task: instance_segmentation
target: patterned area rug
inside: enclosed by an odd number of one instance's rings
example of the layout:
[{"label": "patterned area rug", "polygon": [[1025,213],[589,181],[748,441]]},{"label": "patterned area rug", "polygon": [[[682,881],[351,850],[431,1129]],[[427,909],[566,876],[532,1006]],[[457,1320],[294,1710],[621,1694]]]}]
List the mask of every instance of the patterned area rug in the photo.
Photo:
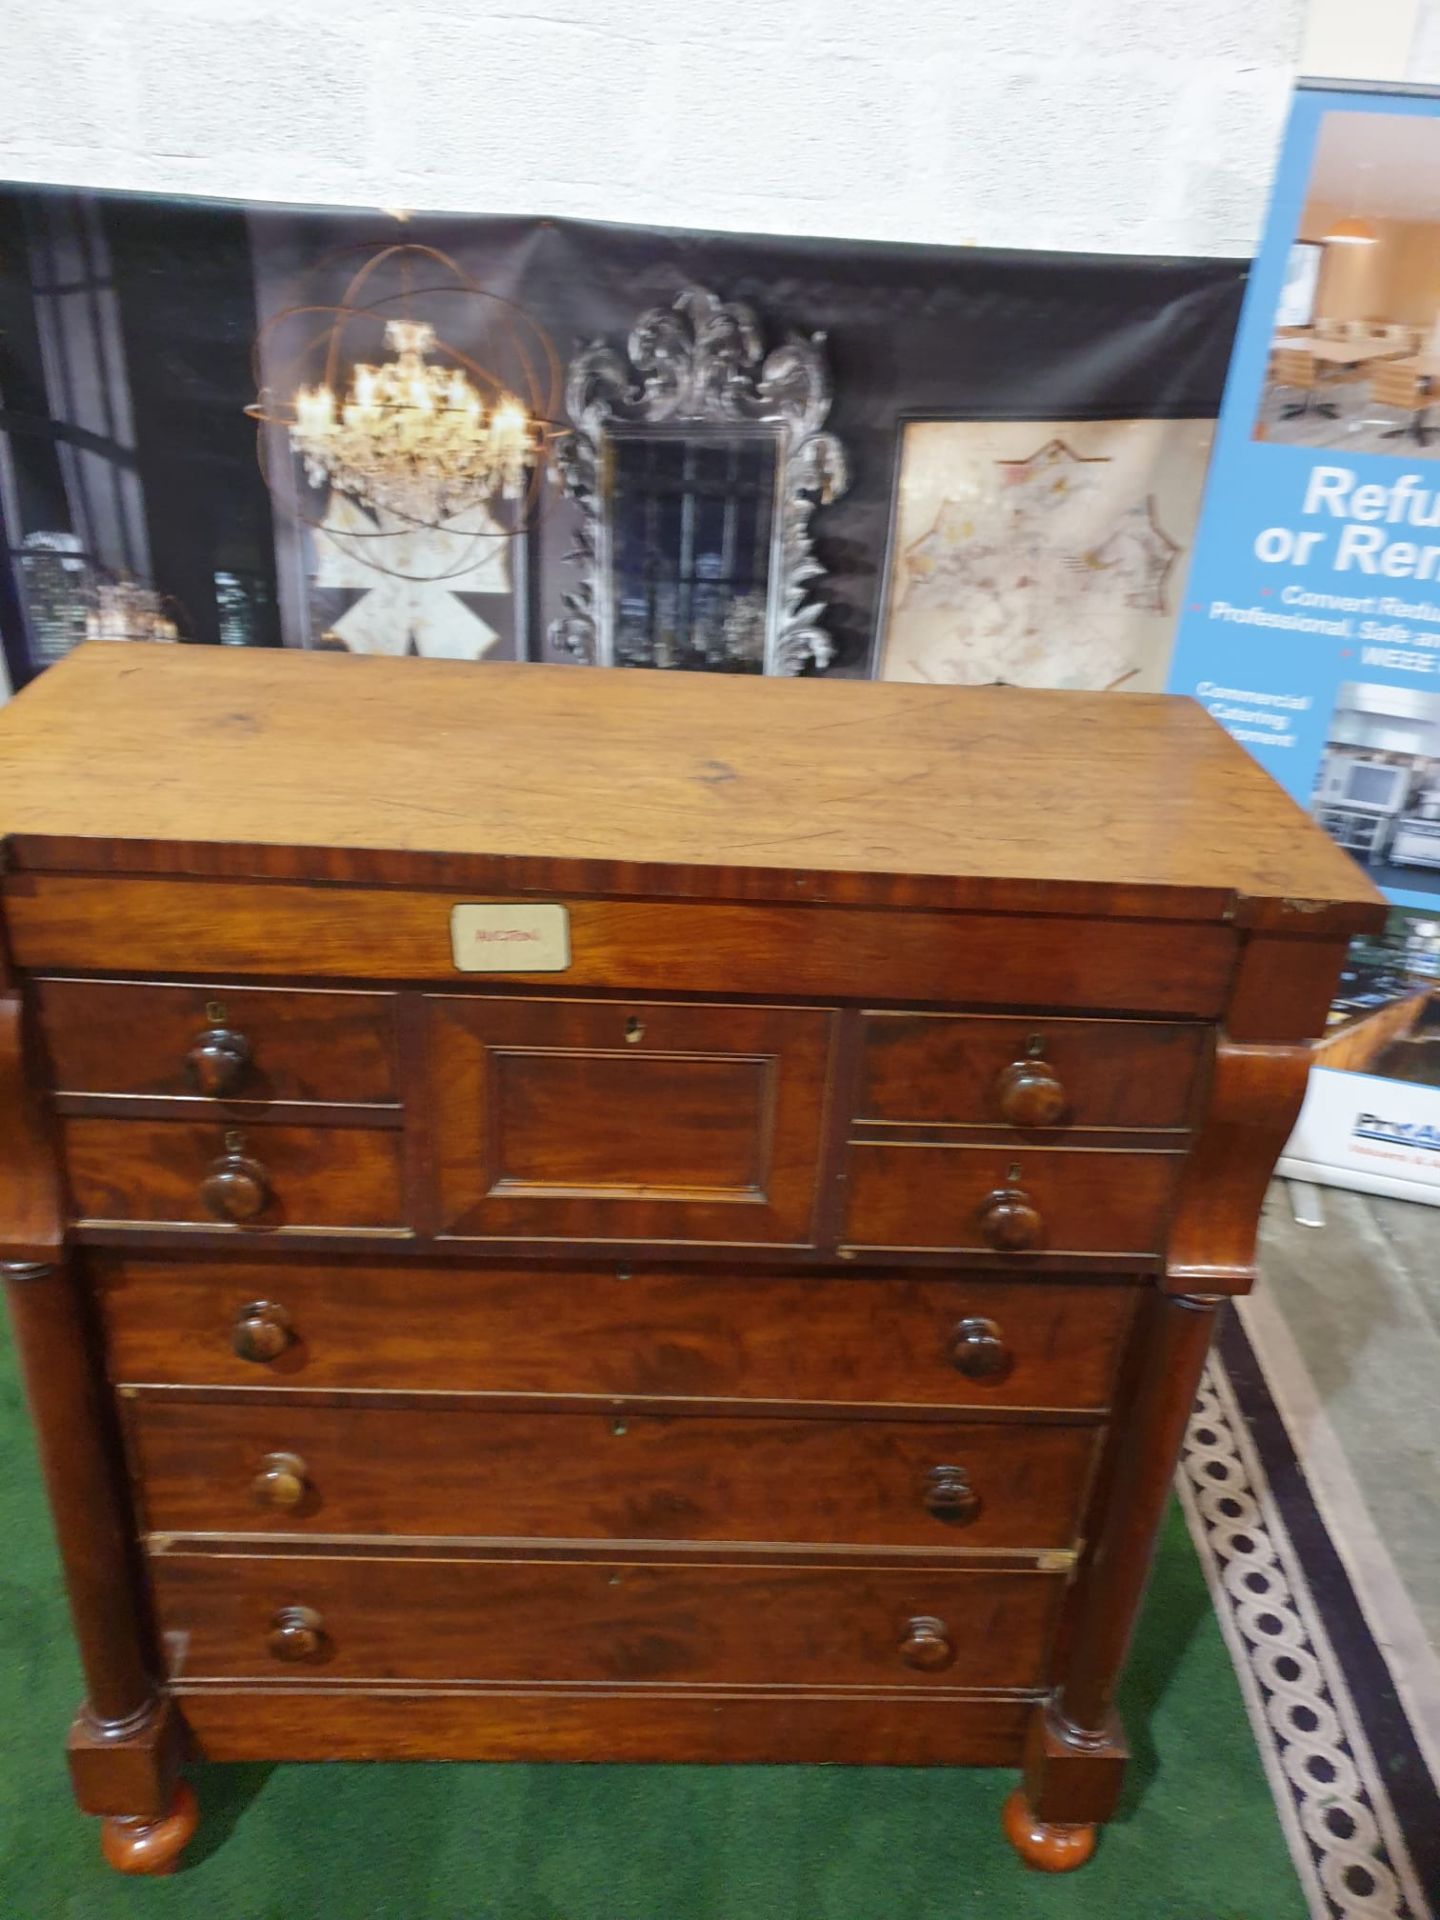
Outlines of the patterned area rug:
[{"label": "patterned area rug", "polygon": [[1315,1920],[1435,1920],[1440,1894],[1440,1795],[1415,1741],[1382,1650],[1369,1630],[1238,1317],[1231,1314],[1209,1363],[1190,1426],[1177,1486],[1236,1671],[1290,1851]]}]

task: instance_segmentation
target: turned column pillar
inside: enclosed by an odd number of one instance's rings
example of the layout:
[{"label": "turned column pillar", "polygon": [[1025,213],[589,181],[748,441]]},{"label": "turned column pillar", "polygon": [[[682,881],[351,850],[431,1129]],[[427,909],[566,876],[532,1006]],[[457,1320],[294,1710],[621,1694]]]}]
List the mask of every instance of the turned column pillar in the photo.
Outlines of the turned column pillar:
[{"label": "turned column pillar", "polygon": [[6,1124],[6,1154],[0,1157],[0,1265],[20,1369],[33,1417],[39,1459],[53,1519],[87,1695],[70,1732],[68,1755],[75,1796],[83,1810],[108,1816],[103,1839],[106,1857],[125,1872],[167,1872],[194,1827],[193,1797],[177,1782],[181,1743],[179,1719],[161,1684],[140,1578],[134,1525],[105,1378],[81,1274],[65,1248],[65,1215],[57,1163],[46,1122],[27,1081],[21,998],[15,991],[0,993],[0,1116]]},{"label": "turned column pillar", "polygon": [[[1109,1819],[1119,1796],[1127,1755],[1113,1700],[1143,1597],[1154,1549],[1220,1306],[1254,1283],[1255,1234],[1266,1184],[1300,1105],[1310,1062],[1308,1046],[1268,1045],[1221,1034],[1215,1047],[1203,1117],[1185,1162],[1171,1215],[1164,1268],[1143,1307],[1105,1467],[1101,1526],[1082,1563],[1063,1634],[1064,1664],[1049,1702],[1032,1718],[1026,1743],[1023,1786],[1006,1805],[1005,1828],[1020,1854],[1033,1864],[1058,1872],[1082,1863],[1093,1849],[1095,1824]],[[1247,1031],[1254,1023],[1252,975],[1241,967],[1235,1009]]]},{"label": "turned column pillar", "polygon": [[1051,1720],[1079,1744],[1104,1744],[1111,1721],[1115,1689],[1125,1661],[1147,1581],[1156,1540],[1171,1492],[1175,1468],[1224,1296],[1167,1294],[1153,1296],[1143,1370],[1108,1506],[1107,1523],[1095,1548],[1077,1607],[1069,1668],[1053,1702]]},{"label": "turned column pillar", "polygon": [[134,1728],[155,1710],[157,1695],[145,1653],[146,1637],[137,1603],[126,1507],[112,1450],[105,1444],[109,1421],[92,1361],[82,1295],[69,1263],[59,1256],[54,1262],[5,1262],[1,1265],[18,1356],[33,1417],[41,1466],[55,1526],[87,1692],[85,1714],[99,1731]]}]

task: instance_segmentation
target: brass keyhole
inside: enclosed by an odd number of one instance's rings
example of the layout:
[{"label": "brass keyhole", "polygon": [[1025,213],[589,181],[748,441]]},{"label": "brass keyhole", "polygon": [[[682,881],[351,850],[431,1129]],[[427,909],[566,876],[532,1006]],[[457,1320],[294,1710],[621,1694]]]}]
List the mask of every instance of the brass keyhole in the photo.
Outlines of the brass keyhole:
[{"label": "brass keyhole", "polygon": [[626,1020],[624,1037],[627,1044],[637,1044],[642,1040],[645,1031],[644,1024],[638,1017],[632,1016]]},{"label": "brass keyhole", "polygon": [[611,1432],[613,1436],[620,1437],[627,1433],[628,1427],[626,1420],[622,1417],[616,1417],[611,1424]]},{"label": "brass keyhole", "polygon": [[225,1151],[231,1155],[241,1155],[244,1150],[244,1134],[238,1130],[232,1129],[225,1132],[224,1139]]},{"label": "brass keyhole", "polygon": [[212,1000],[206,1003],[205,1016],[207,1023],[213,1027],[224,1027],[228,1025],[226,1010],[224,1004],[216,1000]]},{"label": "brass keyhole", "polygon": [[1045,1039],[1043,1034],[1035,1033],[1028,1037],[1025,1048],[1026,1056],[1032,1059],[1039,1059],[1043,1057],[1045,1052]]}]

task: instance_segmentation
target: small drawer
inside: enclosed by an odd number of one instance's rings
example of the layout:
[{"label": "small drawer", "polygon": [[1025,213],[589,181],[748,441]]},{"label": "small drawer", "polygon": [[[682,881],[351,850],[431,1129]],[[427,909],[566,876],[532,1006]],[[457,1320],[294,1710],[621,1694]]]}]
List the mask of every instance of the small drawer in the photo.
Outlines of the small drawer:
[{"label": "small drawer", "polygon": [[1187,1126],[1208,1031],[1195,1026],[1160,1022],[963,1016],[875,1012],[864,1015],[861,1076],[855,1118],[872,1122],[965,1125],[1012,1125],[1028,1134],[1063,1128],[1175,1129]]},{"label": "small drawer", "polygon": [[266,1533],[673,1541],[1039,1550],[1072,1546],[1100,1429],[1094,1426],[673,1415],[631,1411],[491,1411],[462,1406],[407,1408],[204,1401],[144,1392],[123,1402],[147,1526],[165,1533]]},{"label": "small drawer", "polygon": [[160,1627],[177,1663],[170,1678],[176,1685],[211,1679],[360,1681],[569,1682],[1035,1689],[1047,1683],[1054,1624],[1066,1588],[1063,1574],[1031,1572],[620,1564],[605,1560],[528,1561],[181,1554],[152,1556],[151,1571]]},{"label": "small drawer", "polygon": [[370,993],[40,978],[32,984],[57,1093],[207,1097],[230,1101],[357,1103],[389,1104],[398,1100],[393,997]]},{"label": "small drawer", "polygon": [[572,1267],[277,1264],[219,1258],[184,1263],[95,1251],[86,1264],[105,1325],[112,1379],[135,1382],[619,1395],[684,1398],[1099,1410],[1108,1404],[1118,1356],[1134,1312],[1137,1289],[1112,1282],[767,1274],[740,1276],[691,1271]]},{"label": "small drawer", "polygon": [[326,1128],[274,1125],[227,1128],[215,1122],[73,1118],[60,1123],[60,1138],[74,1216],[85,1221],[198,1223],[260,1230],[288,1226],[372,1228],[402,1225],[400,1130],[371,1127]]},{"label": "small drawer", "polygon": [[1008,1257],[1047,1252],[1095,1255],[1154,1254],[1162,1250],[1170,1204],[1183,1155],[1177,1152],[912,1144],[855,1144],[850,1147],[845,1239],[858,1250],[915,1249],[981,1252]]}]

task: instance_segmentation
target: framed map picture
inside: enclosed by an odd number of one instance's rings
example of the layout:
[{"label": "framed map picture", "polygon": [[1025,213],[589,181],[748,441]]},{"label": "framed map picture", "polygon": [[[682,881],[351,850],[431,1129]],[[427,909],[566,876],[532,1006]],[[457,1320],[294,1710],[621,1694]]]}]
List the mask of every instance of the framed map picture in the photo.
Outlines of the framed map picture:
[{"label": "framed map picture", "polygon": [[1213,420],[907,420],[902,426],[876,677],[896,680],[1154,691],[1164,684],[1213,433]]}]

